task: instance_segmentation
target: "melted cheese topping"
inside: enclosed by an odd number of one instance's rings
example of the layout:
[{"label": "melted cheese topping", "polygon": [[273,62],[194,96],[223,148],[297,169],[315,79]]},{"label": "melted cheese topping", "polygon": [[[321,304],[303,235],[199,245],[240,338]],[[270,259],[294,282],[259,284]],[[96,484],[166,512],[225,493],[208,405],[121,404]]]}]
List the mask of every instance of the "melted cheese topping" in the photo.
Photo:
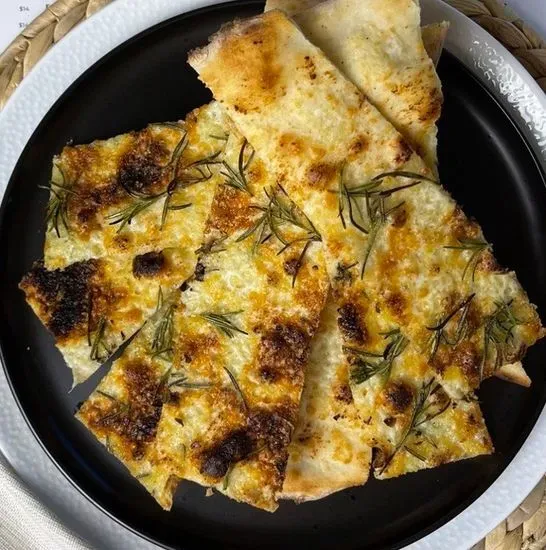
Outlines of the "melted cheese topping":
[{"label": "melted cheese topping", "polygon": [[[170,124],[152,124],[145,129],[87,145],[68,146],[53,160],[51,202],[62,195],[66,213],[59,217],[56,224],[50,222],[45,243],[45,265],[49,268],[63,267],[73,262],[117,254],[135,255],[173,247],[195,249],[201,241],[204,223],[210,207],[218,164],[194,164],[222,151],[225,143],[223,139],[212,139],[210,135],[222,138],[225,134],[226,117],[214,102],[189,114],[185,121]],[[163,211],[167,194],[170,208],[163,222]],[[192,205],[183,209],[173,209],[182,205]]]},{"label": "melted cheese topping", "polygon": [[[249,191],[220,186],[215,196],[199,261],[194,277],[174,300],[169,354],[149,354],[153,347],[149,330],[140,334],[116,363],[112,372],[118,373],[125,368],[121,381],[132,376],[127,367],[164,363],[161,379],[164,387],[156,392],[144,392],[142,400],[152,409],[156,393],[166,394],[160,406],[162,413],[143,449],[135,457],[134,441],[126,438],[123,447],[113,448],[113,452],[134,471],[134,460],[149,456],[160,457],[159,470],[168,463],[173,479],[188,479],[216,489],[235,499],[271,511],[277,508],[276,495],[281,491],[288,454],[287,449],[297,414],[311,338],[317,328],[328,290],[328,281],[320,243],[310,241],[302,260],[299,253],[305,245],[305,231],[285,219],[270,220],[269,230],[277,229],[268,236],[259,232],[248,234],[275,193],[282,193],[269,177],[260,160],[249,155],[244,160],[244,175]],[[89,417],[89,411],[104,403],[103,397],[95,392],[78,415],[103,442],[110,431],[118,433],[119,427]],[[244,141],[232,132],[226,151],[224,173],[237,165]],[[157,335],[169,310],[165,310],[148,325],[156,327],[152,334]],[[302,215],[283,193],[281,199],[299,221]],[[300,258],[295,280],[293,260]],[[98,388],[108,387],[110,374]],[[281,235],[287,243],[280,242],[276,235]],[[162,505],[169,499],[157,499]]]},{"label": "melted cheese topping", "polygon": [[[345,229],[340,219],[337,195],[341,172],[347,189],[355,188],[383,173],[402,170],[431,177],[422,161],[379,113],[280,12],[271,13],[229,26],[214,37],[209,46],[190,55],[190,62],[248,139],[266,159],[268,166],[319,229],[327,248],[328,267],[340,312],[339,323],[345,342],[369,354],[381,340],[384,353],[385,340],[373,325],[383,325],[385,330],[399,329],[412,342],[399,360],[406,370],[401,374],[412,380],[412,387],[401,390],[407,407],[416,401],[419,392],[434,375],[455,398],[477,386],[481,377],[476,375],[483,355],[482,377],[494,372],[495,354],[485,353],[483,331],[494,312],[494,302],[509,304],[518,323],[511,330],[511,346],[515,354],[541,336],[540,321],[513,274],[500,273],[488,253],[479,261],[470,312],[457,311],[440,342],[438,360],[427,361],[430,327],[468,296],[468,286],[472,279],[462,277],[468,260],[460,250],[444,248],[468,238],[482,239],[479,228],[467,220],[442,188],[422,178],[384,177],[375,189],[383,193],[385,210],[396,207],[373,232],[366,213],[360,223],[369,227],[367,235],[347,221]],[[372,418],[375,406],[387,406],[378,376],[358,385],[363,395],[359,412]],[[442,357],[459,323],[465,328],[465,336],[446,358]],[[430,279],[428,267],[436,261],[444,262],[440,267],[442,281]],[[360,274],[368,246],[372,246],[363,279]],[[367,211],[361,197],[352,212]],[[397,442],[376,441],[376,446],[397,446]],[[405,183],[413,184],[409,189],[393,191]],[[413,354],[415,361],[403,361],[404,354]],[[339,277],[339,271],[348,271],[353,266],[349,276]],[[227,70],[233,75],[229,80],[222,77]],[[346,221],[349,205],[344,203]]]},{"label": "melted cheese topping", "polygon": [[[59,237],[51,229],[47,234],[45,248],[45,265],[57,269],[47,269],[40,263],[23,279],[21,286],[31,307],[53,333],[57,344],[74,376],[74,384],[84,381],[128,338],[137,331],[156,308],[159,291],[165,296],[193,274],[197,257],[194,253],[202,241],[206,220],[217,183],[224,180],[217,172],[222,156],[214,157],[215,165],[192,164],[224,148],[228,121],[215,103],[192,112],[184,122],[173,125],[152,125],[145,130],[86,145],[66,148],[54,162],[53,182],[71,181],[65,218],[58,219]],[[166,196],[160,196],[172,175],[168,166],[185,134],[187,143],[179,148],[178,183],[169,196],[169,211],[164,211]],[[147,205],[147,197],[160,197],[135,214],[130,223],[112,225],[111,215],[133,209],[135,204]],[[53,199],[64,190],[52,183]]]}]

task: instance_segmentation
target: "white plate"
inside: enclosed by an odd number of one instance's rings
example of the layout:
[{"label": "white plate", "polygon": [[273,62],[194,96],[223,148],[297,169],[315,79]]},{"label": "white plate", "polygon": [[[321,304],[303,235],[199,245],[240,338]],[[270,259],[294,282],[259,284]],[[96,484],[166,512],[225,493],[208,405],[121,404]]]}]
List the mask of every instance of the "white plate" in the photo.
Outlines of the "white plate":
[{"label": "white plate", "polygon": [[[48,53],[23,82],[0,115],[0,199],[4,193],[12,171],[26,143],[51,106],[82,73],[112,49],[143,30],[178,14],[217,3],[213,0],[117,0],[73,31]],[[522,66],[502,45],[478,26],[440,0],[422,0],[423,22],[450,20],[451,26],[446,47],[468,67],[494,95],[519,127],[534,150],[542,167],[546,172],[546,96]],[[63,521],[99,548],[142,550],[155,547],[122,527],[97,509],[70,485],[50,461],[34,439],[15,403],[2,371],[0,380],[0,449],[18,473],[54,510]],[[434,532],[410,546],[414,550],[467,549],[482,538],[511,513],[534,487],[546,470],[546,411],[543,411],[531,433],[513,461],[486,492],[455,518]]]}]

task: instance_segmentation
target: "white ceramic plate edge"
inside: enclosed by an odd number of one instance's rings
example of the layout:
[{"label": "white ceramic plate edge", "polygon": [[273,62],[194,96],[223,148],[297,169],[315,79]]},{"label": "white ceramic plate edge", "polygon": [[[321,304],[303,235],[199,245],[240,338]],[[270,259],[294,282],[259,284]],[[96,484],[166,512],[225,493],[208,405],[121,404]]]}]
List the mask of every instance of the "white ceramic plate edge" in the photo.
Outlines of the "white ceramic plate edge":
[{"label": "white ceramic plate edge", "polygon": [[[0,197],[3,196],[13,168],[32,133],[56,100],[85,70],[118,45],[145,29],[178,14],[217,3],[217,0],[117,0],[73,31],[45,56],[21,85],[0,115]],[[439,0],[423,0],[424,20],[449,19],[452,24],[447,47],[472,70],[510,113],[531,144],[541,165],[546,169],[546,97],[527,72],[504,47],[478,26]],[[411,550],[434,550],[444,548],[465,550],[482,538],[510,513],[532,489],[546,470],[546,415],[543,411],[533,430],[510,465],[488,490],[455,518],[426,537],[411,545]],[[75,501],[69,508],[79,516],[75,522],[81,526],[88,523],[85,530],[89,533],[93,524],[105,531],[106,518],[96,509],[89,513],[90,505],[58,473],[51,462],[43,463],[44,454],[24,423],[2,373],[0,377],[0,395],[5,405],[0,414],[0,449],[19,473],[33,485],[64,495],[63,499],[53,498],[52,503]],[[134,535],[112,524],[108,526],[110,544],[116,538],[111,535],[117,533],[116,548],[136,548]],[[138,547],[149,548],[149,544],[139,541]],[[61,516],[66,517],[66,505]]]}]

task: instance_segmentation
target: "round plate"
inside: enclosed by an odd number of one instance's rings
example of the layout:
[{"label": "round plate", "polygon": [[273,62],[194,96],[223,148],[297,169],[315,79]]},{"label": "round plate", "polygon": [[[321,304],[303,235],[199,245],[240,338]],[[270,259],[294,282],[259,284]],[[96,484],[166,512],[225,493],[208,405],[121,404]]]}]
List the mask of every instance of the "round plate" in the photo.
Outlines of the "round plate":
[{"label": "round plate", "polygon": [[[489,524],[499,511],[486,508],[495,482],[521,448],[546,403],[546,344],[538,344],[529,353],[524,364],[534,384],[527,390],[494,379],[485,382],[479,396],[497,452],[491,456],[465,461],[387,481],[371,481],[362,488],[345,491],[317,502],[301,505],[285,502],[275,514],[264,513],[218,495],[206,499],[204,489],[188,482],[180,485],[172,512],[166,514],[72,416],[79,402],[86,398],[109,365],[70,394],[70,375],[50,336],[31,312],[17,286],[24,272],[43,254],[44,212],[48,194],[37,187],[47,185],[51,158],[69,141],[84,143],[142,127],[149,122],[183,118],[188,111],[212,99],[185,61],[189,50],[205,43],[208,36],[226,21],[260,12],[264,7],[261,1],[245,1],[205,8],[173,18],[130,39],[88,70],[62,95],[34,131],[12,173],[0,214],[0,246],[4,263],[0,276],[0,342],[5,370],[15,396],[32,430],[52,459],[82,492],[117,520],[147,538],[167,547],[198,548],[213,542],[228,547],[400,548],[431,533],[463,511],[489,516]],[[544,319],[546,311],[546,195],[543,173],[528,142],[499,103],[455,57],[445,53],[439,68],[445,95],[439,150],[441,179],[468,214],[478,218],[501,263],[514,270]],[[543,458],[526,469],[526,477],[502,505],[506,515],[515,507],[546,466]],[[449,547],[468,546],[480,536],[485,524],[467,521],[467,529]],[[532,456],[528,446],[546,434],[536,429],[517,459]],[[4,117],[0,121],[0,145],[8,131]],[[96,24],[107,25],[106,13]],[[440,532],[452,537],[446,526]],[[22,102],[23,93],[12,100]]]}]

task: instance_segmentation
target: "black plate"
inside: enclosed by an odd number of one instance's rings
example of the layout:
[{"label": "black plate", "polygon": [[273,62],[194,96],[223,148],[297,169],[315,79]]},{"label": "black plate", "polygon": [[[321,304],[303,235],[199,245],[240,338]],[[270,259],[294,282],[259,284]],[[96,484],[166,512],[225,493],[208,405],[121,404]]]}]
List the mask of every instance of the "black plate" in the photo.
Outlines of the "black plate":
[{"label": "black plate", "polygon": [[[210,100],[210,96],[185,62],[188,50],[202,44],[223,22],[262,11],[263,2],[245,1],[205,9],[173,19],[130,40],[85,73],[56,103],[29,141],[14,172],[2,206],[0,224],[0,249],[4,264],[0,276],[0,340],[5,368],[16,398],[36,436],[58,466],[80,490],[113,517],[153,541],[170,547],[205,548],[213,541],[225,547],[340,548],[396,548],[416,540],[446,522],[471,503],[499,476],[523,443],[546,400],[546,345],[534,346],[524,363],[534,383],[529,391],[497,380],[487,380],[479,394],[497,451],[494,456],[470,460],[388,481],[375,482],[308,504],[283,503],[274,515],[232,502],[220,495],[205,499],[204,489],[188,482],[179,488],[172,513],[164,512],[72,416],[79,402],[85,399],[107,367],[69,395],[70,375],[48,334],[30,310],[16,286],[23,274],[42,253],[47,194],[36,186],[47,183],[51,159],[69,139],[81,144],[145,126],[147,122],[180,119],[190,110]],[[546,309],[546,195],[543,176],[522,137],[503,110],[456,59],[445,54],[439,69],[445,92],[445,107],[440,126],[441,179],[468,213],[479,219],[501,262],[518,272],[521,281],[543,316]]]}]

